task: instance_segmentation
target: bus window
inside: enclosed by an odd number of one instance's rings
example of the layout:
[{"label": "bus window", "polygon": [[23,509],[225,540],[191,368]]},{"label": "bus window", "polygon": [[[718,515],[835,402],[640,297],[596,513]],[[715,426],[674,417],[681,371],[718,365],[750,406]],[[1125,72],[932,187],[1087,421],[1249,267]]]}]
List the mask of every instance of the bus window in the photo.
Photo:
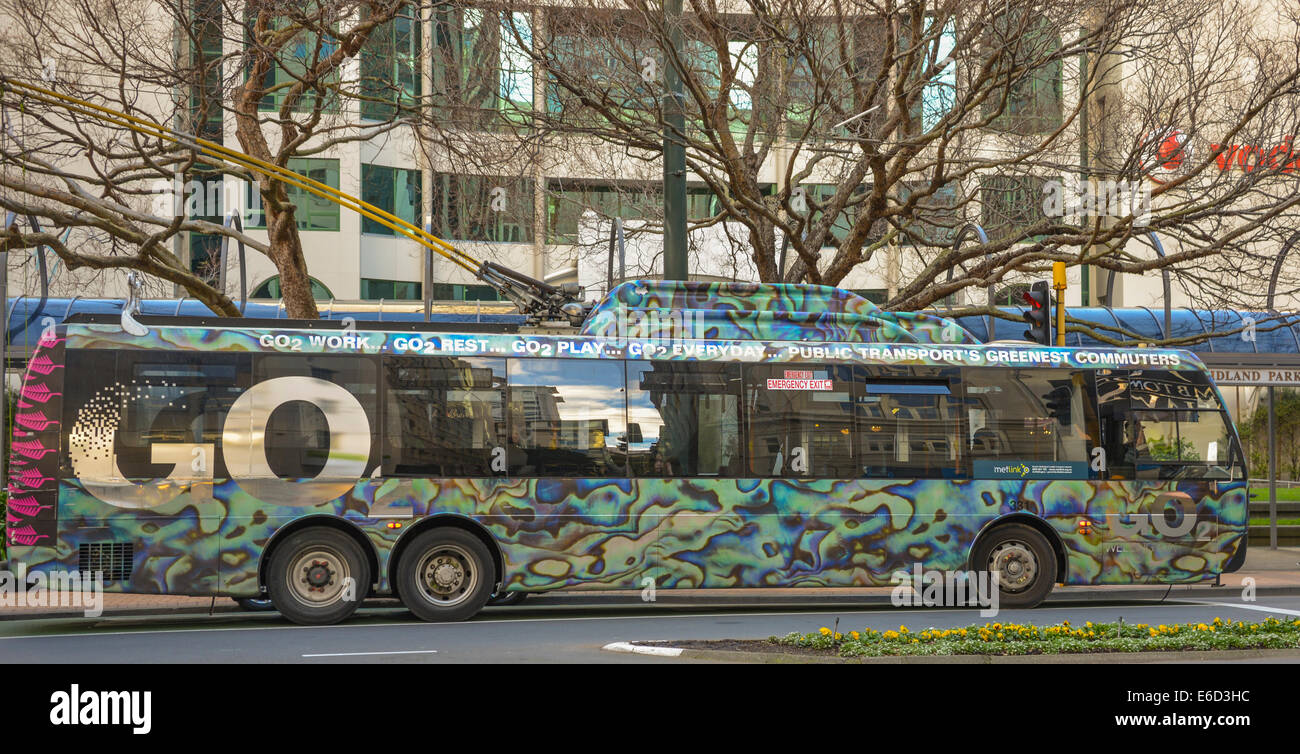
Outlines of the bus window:
[{"label": "bus window", "polygon": [[304,479],[317,477],[330,459],[332,444],[371,448],[371,453],[363,468],[368,473],[378,461],[375,439],[378,432],[377,411],[378,370],[375,358],[361,355],[264,355],[253,358],[254,385],[285,377],[309,377],[342,387],[355,398],[365,412],[369,427],[351,426],[337,428],[339,437],[333,437],[325,411],[343,411],[346,407],[336,406],[326,391],[314,396],[274,390],[260,396],[253,408],[254,417],[270,407],[265,426],[264,443],[267,462],[275,476],[282,479]]},{"label": "bus window", "polygon": [[625,433],[624,420],[625,411],[624,368],[622,361],[515,358],[509,362],[509,382],[507,462],[512,475],[559,477],[621,477],[627,475],[625,460],[618,446],[618,438]]},{"label": "bus window", "polygon": [[1075,477],[1086,478],[1089,447],[1085,406],[1088,390],[1083,373],[1051,368],[970,368],[965,371],[965,398],[967,425],[966,443],[977,478],[989,476],[990,464],[1014,464],[1018,462],[1045,461],[1075,465]]},{"label": "bus window", "polygon": [[[69,370],[79,378],[69,383],[67,410],[102,404],[107,397],[108,406],[119,410],[112,457],[105,454],[99,456],[105,463],[98,473],[80,469],[82,477],[115,477],[119,471],[126,478],[149,479],[173,475],[183,479],[192,465],[171,460],[155,462],[155,458],[170,458],[166,446],[220,446],[224,420],[229,407],[249,386],[250,358],[243,354],[204,354],[145,351],[70,351]],[[195,477],[228,478],[222,452],[203,455],[212,464],[207,473],[195,473]],[[72,444],[85,444],[89,438],[74,430],[69,438]],[[73,427],[78,418],[74,415],[66,426]],[[116,389],[126,391],[119,396],[112,392]],[[188,450],[181,455],[190,459]]]},{"label": "bus window", "polygon": [[629,361],[627,365],[628,436],[625,442],[634,474],[641,477],[737,476],[741,474],[739,433],[740,365],[694,362],[645,362]]},{"label": "bus window", "polygon": [[505,407],[506,369],[505,359],[483,358],[439,358],[404,356],[389,356],[384,359],[386,390],[383,475],[402,477],[484,477],[505,475],[506,417]]},{"label": "bus window", "polygon": [[966,418],[962,413],[956,369],[908,368],[906,372],[887,368],[867,370],[858,401],[857,418],[860,438],[862,475],[878,478],[963,478],[968,475],[964,441]]},{"label": "bus window", "polygon": [[1135,370],[1130,372],[1104,372],[1097,375],[1098,394],[1105,399],[1099,406],[1109,477],[1124,479],[1175,479],[1188,478],[1229,479],[1233,462],[1231,434],[1218,402],[1204,375],[1198,372],[1174,372]]},{"label": "bus window", "polygon": [[851,479],[860,476],[853,448],[855,389],[852,368],[847,366],[830,367],[782,364],[748,366],[746,370],[745,413],[748,429],[749,473],[756,476],[791,476]]}]

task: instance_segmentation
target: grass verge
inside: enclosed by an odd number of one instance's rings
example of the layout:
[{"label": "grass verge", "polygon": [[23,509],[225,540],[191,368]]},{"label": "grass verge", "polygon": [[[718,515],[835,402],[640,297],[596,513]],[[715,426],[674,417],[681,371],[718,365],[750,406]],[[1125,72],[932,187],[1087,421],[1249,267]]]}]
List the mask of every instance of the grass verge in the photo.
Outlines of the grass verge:
[{"label": "grass verge", "polygon": [[1087,622],[1081,626],[1071,625],[1068,621],[1048,626],[1038,626],[999,622],[949,629],[910,630],[905,626],[882,632],[870,629],[842,634],[824,626],[814,633],[792,633],[782,637],[769,637],[769,642],[778,646],[817,650],[846,657],[937,655],[1019,655],[1252,649],[1300,649],[1300,620],[1280,620],[1272,617],[1260,622],[1226,621],[1217,617],[1212,622],[1162,625]]}]

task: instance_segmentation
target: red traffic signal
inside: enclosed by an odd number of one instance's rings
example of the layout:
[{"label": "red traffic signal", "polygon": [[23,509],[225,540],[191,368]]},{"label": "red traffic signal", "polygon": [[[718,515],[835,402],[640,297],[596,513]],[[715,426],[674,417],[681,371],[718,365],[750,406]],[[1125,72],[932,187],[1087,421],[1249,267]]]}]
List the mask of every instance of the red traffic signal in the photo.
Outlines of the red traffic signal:
[{"label": "red traffic signal", "polygon": [[1024,331],[1023,335],[1025,339],[1041,345],[1048,346],[1052,345],[1052,333],[1050,303],[1050,287],[1048,281],[1037,281],[1032,286],[1030,290],[1023,293],[1021,298],[1032,307],[1023,313],[1023,317],[1029,328]]}]

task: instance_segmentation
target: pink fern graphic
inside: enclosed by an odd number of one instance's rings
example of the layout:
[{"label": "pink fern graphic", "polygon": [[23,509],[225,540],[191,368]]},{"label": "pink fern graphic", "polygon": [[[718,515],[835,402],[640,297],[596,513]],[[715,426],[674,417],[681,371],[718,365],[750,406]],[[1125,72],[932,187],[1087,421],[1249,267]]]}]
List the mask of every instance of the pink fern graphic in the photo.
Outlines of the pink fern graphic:
[{"label": "pink fern graphic", "polygon": [[29,400],[38,403],[45,403],[54,397],[63,395],[62,393],[53,391],[43,384],[30,382],[23,386],[21,397],[25,400]]},{"label": "pink fern graphic", "polygon": [[31,412],[16,414],[14,418],[15,423],[31,431],[42,431],[56,422],[45,416],[43,412],[38,411],[36,412]]},{"label": "pink fern graphic", "polygon": [[15,544],[23,546],[31,546],[36,544],[40,539],[49,538],[50,535],[38,534],[32,526],[28,525],[23,527],[11,529],[8,532],[10,544]]},{"label": "pink fern graphic", "polygon": [[9,501],[9,508],[25,516],[31,517],[39,514],[41,510],[53,508],[53,504],[42,504],[31,498],[14,498]]},{"label": "pink fern graphic", "polygon": [[48,375],[58,368],[63,368],[63,364],[58,364],[46,354],[40,354],[33,357],[29,363],[29,369],[34,372],[41,375]]},{"label": "pink fern graphic", "polygon": [[47,446],[38,440],[15,440],[11,445],[14,451],[27,458],[38,460],[55,451],[55,449]]},{"label": "pink fern graphic", "polygon": [[37,440],[14,440],[11,445],[12,450],[23,457],[35,460],[39,460],[48,454],[54,452],[54,448],[48,447],[43,443]]},{"label": "pink fern graphic", "polygon": [[29,489],[34,489],[38,488],[52,479],[43,475],[36,469],[26,469],[14,475],[11,478],[20,485]]}]

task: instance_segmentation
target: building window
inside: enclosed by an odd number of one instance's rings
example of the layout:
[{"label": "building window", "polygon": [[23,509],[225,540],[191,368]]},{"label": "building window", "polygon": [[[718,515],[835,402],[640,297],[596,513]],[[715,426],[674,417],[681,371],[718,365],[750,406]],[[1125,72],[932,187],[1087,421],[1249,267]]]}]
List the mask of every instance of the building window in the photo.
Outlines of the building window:
[{"label": "building window", "polygon": [[191,123],[186,131],[205,139],[221,143],[223,130],[222,83],[221,61],[223,53],[222,4],[219,0],[195,0],[190,8],[191,58],[194,83],[190,88],[190,111]]},{"label": "building window", "polygon": [[[927,197],[918,200],[912,211],[910,218],[898,218],[905,230],[919,237],[924,245],[947,246],[951,244],[963,222],[960,191],[957,183],[950,183],[941,187]],[[899,201],[905,203],[914,190],[928,191],[928,184],[904,183],[899,185]],[[901,240],[905,243],[916,243],[917,239],[912,236],[904,236]]]},{"label": "building window", "polygon": [[662,192],[656,184],[632,184],[616,185],[554,180],[548,183],[547,201],[547,243],[578,244],[582,216],[589,210],[594,212],[602,222],[618,217],[627,220],[640,220],[653,216],[662,201]]},{"label": "building window", "polygon": [[477,284],[446,284],[438,283],[431,286],[431,299],[437,301],[498,301],[503,300],[500,294],[492,286]]},{"label": "building window", "polygon": [[527,179],[451,174],[436,174],[433,183],[433,210],[437,234],[448,240],[497,242],[502,243],[531,243],[533,239],[533,182]]},{"label": "building window", "polygon": [[[663,60],[656,39],[642,20],[634,14],[600,10],[581,13],[552,13],[548,15],[549,29],[547,55],[554,69],[567,78],[578,78],[581,86],[589,90],[593,87],[602,91],[604,105],[630,114],[656,112],[660,109],[658,83],[661,79]],[[560,83],[555,73],[550,73],[546,85],[546,112],[572,126],[587,125],[600,122],[603,117]],[[643,69],[657,72],[648,84],[643,76]]]},{"label": "building window", "polygon": [[422,283],[416,282],[370,279],[362,278],[360,287],[362,300],[422,300]]},{"label": "building window", "polygon": [[522,122],[532,110],[533,79],[532,62],[528,52],[532,45],[531,21],[528,13],[509,13],[470,8],[454,8],[437,11],[434,16],[435,42],[432,58],[433,88],[442,121],[451,127],[463,130],[494,130],[511,121]]},{"label": "building window", "polygon": [[[295,214],[298,229],[310,231],[338,231],[340,226],[340,206],[333,202],[316,196],[296,186],[284,184],[289,200],[297,209]],[[288,161],[287,169],[337,189],[339,185],[339,161],[335,159],[292,158]],[[255,184],[249,182],[247,192],[247,207],[244,225],[248,228],[266,228],[265,214],[262,207],[261,196]]]},{"label": "building window", "polygon": [[[981,224],[990,238],[1004,237],[1008,235],[1023,236],[1032,226],[1047,218],[1042,206],[1043,188],[1048,181],[1059,179],[1037,176],[982,176],[980,180],[981,206]],[[1034,236],[1025,236],[1022,240],[1030,240]]]},{"label": "building window", "polygon": [[[261,284],[250,294],[250,298],[257,299],[278,299],[282,297],[280,279],[278,275],[269,278]],[[330,300],[335,298],[331,291],[324,285],[314,278],[309,278],[313,299],[318,300]]]},{"label": "building window", "polygon": [[[416,226],[420,226],[421,190],[421,171],[373,165],[362,163],[362,200]],[[360,226],[363,233],[393,236],[398,234],[396,230],[364,215]]]},{"label": "building window", "polygon": [[[845,206],[830,227],[830,236],[823,244],[823,248],[836,246],[848,236],[854,226],[859,208],[870,190],[870,186],[858,185],[852,192]],[[835,196],[840,189],[837,184],[804,184],[802,187],[807,208],[808,218],[805,230],[821,220],[826,206]],[[864,242],[871,243],[882,237],[886,224],[882,222],[876,222]]]},{"label": "building window", "polygon": [[[1017,67],[1033,64],[1032,70],[1014,75],[1008,92],[1003,88],[996,89],[986,101],[984,107],[985,118],[994,114],[1002,104],[1004,91],[1006,95],[1005,109],[991,123],[991,128],[1020,134],[1045,133],[1059,127],[1062,122],[1063,78],[1063,62],[1052,56],[1061,50],[1060,38],[1044,18],[1029,24],[1013,41],[1004,37],[991,43],[1008,46],[1007,65]],[[998,75],[1003,75],[1004,69],[999,69]],[[1018,23],[1012,19],[1006,23]]]},{"label": "building window", "polygon": [[189,236],[190,252],[190,270],[208,283],[215,283],[219,276],[220,253],[222,236],[213,234],[190,232]]},{"label": "building window", "polygon": [[373,31],[360,54],[360,91],[361,101],[360,114],[363,119],[385,121],[396,118],[399,114],[406,115],[420,98],[422,85],[418,62],[421,48],[421,26],[417,7],[409,5],[389,23]]},{"label": "building window", "polygon": [[[295,112],[310,112],[318,109],[325,112],[338,112],[338,96],[333,85],[338,83],[338,71],[336,67],[321,78],[316,78],[313,70],[337,50],[339,42],[333,34],[321,35],[318,31],[303,28],[290,40],[282,43],[276,38],[277,46],[266,51],[274,60],[263,81],[264,94],[258,108],[263,111],[279,110],[294,85],[303,84],[300,94],[292,109]],[[245,27],[245,39],[248,50],[248,62],[245,75],[250,75],[259,42],[252,37],[257,11],[248,9]],[[282,34],[292,19],[266,10],[272,17],[272,28],[267,31],[268,36]]]}]

